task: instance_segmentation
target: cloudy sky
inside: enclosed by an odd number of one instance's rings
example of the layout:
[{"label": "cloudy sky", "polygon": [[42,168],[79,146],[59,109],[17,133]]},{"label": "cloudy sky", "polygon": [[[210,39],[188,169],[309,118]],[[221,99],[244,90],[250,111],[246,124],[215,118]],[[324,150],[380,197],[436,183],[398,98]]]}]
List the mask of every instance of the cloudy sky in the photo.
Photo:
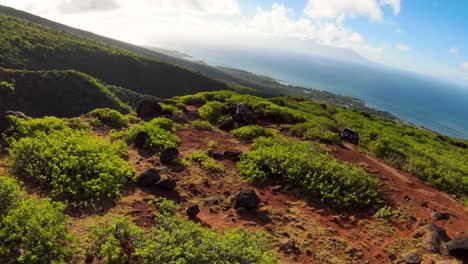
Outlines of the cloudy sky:
[{"label": "cloudy sky", "polygon": [[307,43],[311,42],[352,49],[367,58],[388,65],[455,80],[468,82],[468,40],[467,36],[468,22],[468,2],[464,0],[299,0],[293,1],[261,0],[57,0],[0,0],[0,4],[23,10],[69,25],[136,44],[157,46],[168,48],[176,41],[187,41],[216,43],[237,41],[236,45],[243,44],[271,45],[271,41],[263,44],[260,39],[283,38],[303,43],[302,49],[307,52]]}]

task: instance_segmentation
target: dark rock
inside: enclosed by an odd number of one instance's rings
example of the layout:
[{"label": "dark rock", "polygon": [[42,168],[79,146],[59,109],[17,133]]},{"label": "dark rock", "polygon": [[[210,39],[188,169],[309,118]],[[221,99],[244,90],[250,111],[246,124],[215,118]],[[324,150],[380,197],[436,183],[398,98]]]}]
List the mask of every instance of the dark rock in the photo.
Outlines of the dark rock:
[{"label": "dark rock", "polygon": [[249,125],[256,124],[256,118],[254,114],[243,104],[237,104],[236,112],[233,116],[233,120],[238,123],[244,125]]},{"label": "dark rock", "polygon": [[190,218],[196,218],[196,217],[200,212],[199,206],[197,204],[193,204],[191,205],[187,208],[186,213]]},{"label": "dark rock", "polygon": [[209,151],[207,152],[209,156],[217,160],[222,160],[224,158],[224,154],[216,150],[210,149],[211,150],[207,150]]},{"label": "dark rock", "polygon": [[290,255],[292,254],[297,255],[301,254],[301,252],[299,244],[295,239],[290,239],[285,242],[280,244],[279,249],[285,253],[286,255]]},{"label": "dark rock", "polygon": [[421,262],[421,257],[419,253],[415,252],[408,252],[404,257],[405,262],[408,264],[420,264]]},{"label": "dark rock", "polygon": [[427,248],[429,250],[436,253],[440,253],[443,248],[443,244],[444,242],[448,242],[450,239],[446,233],[445,230],[433,223],[424,226],[419,229],[414,235],[415,238],[421,237],[423,243]]},{"label": "dark rock", "polygon": [[168,163],[178,158],[179,152],[179,150],[175,147],[171,147],[166,149],[161,152],[159,157],[161,162],[164,163]]},{"label": "dark rock", "polygon": [[228,119],[226,120],[222,122],[221,122],[220,126],[219,126],[221,130],[225,131],[229,131],[234,129],[236,126],[236,125],[235,121],[231,119]]},{"label": "dark rock", "polygon": [[468,237],[458,237],[446,243],[446,247],[448,254],[461,259],[466,263],[468,262]]},{"label": "dark rock", "polygon": [[13,116],[20,119],[25,119],[27,118],[25,114],[21,112],[15,111],[8,111],[0,115],[0,136],[4,133],[8,133],[8,131],[14,124],[14,123],[9,117]]},{"label": "dark rock", "polygon": [[223,155],[224,157],[224,159],[229,160],[236,162],[240,160],[240,156],[242,153],[241,151],[237,150],[226,150]]},{"label": "dark rock", "polygon": [[140,186],[150,186],[154,185],[160,181],[160,175],[158,171],[154,169],[149,169],[141,173],[137,178],[137,184]]},{"label": "dark rock", "polygon": [[138,106],[136,110],[138,117],[146,121],[148,121],[156,117],[160,116],[163,110],[161,106],[157,102],[149,100],[143,100]]},{"label": "dark rock", "polygon": [[260,199],[257,195],[254,190],[250,189],[246,189],[248,190],[242,190],[236,194],[235,198],[234,199],[234,208],[245,207],[247,210],[259,208],[258,207],[260,203]]},{"label": "dark rock", "polygon": [[143,148],[147,147],[147,142],[149,141],[150,137],[148,133],[143,131],[139,132],[138,132],[134,140],[134,143],[137,148]]},{"label": "dark rock", "polygon": [[439,212],[435,210],[431,210],[430,213],[430,214],[433,219],[438,221],[443,220],[449,220],[450,216],[450,214],[446,213]]},{"label": "dark rock", "polygon": [[168,190],[174,190],[176,187],[176,181],[173,179],[167,178],[169,179],[161,180],[157,185],[157,186],[163,189]]}]

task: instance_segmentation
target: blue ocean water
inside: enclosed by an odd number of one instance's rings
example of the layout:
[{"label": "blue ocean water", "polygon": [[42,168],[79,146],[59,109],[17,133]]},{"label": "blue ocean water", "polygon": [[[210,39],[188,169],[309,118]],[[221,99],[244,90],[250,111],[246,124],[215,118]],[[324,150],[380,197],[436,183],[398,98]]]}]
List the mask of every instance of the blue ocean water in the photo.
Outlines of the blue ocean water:
[{"label": "blue ocean water", "polygon": [[360,63],[352,63],[316,56],[305,56],[291,53],[285,54],[256,50],[190,48],[183,51],[212,65],[237,68],[267,76],[295,85],[328,91],[338,94],[355,97],[365,101],[368,106],[389,112],[407,121],[453,137],[468,139],[468,87],[463,87],[457,84],[439,80],[409,72],[399,70],[364,61]]}]

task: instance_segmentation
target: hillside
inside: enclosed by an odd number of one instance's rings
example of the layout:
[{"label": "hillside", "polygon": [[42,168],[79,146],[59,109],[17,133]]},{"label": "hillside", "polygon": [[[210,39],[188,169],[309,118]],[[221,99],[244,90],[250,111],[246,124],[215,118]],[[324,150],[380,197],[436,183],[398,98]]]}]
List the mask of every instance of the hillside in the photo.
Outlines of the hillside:
[{"label": "hillside", "polygon": [[[460,249],[456,241],[465,241],[468,234],[464,222],[468,215],[466,200],[468,193],[466,161],[468,141],[458,140],[383,119],[377,116],[294,97],[280,97],[268,99],[226,91],[216,91],[163,99],[164,114],[145,122],[132,114],[126,116],[109,109],[99,109],[72,120],[52,117],[25,119],[10,117],[12,124],[1,137],[7,144],[2,145],[0,160],[0,258],[22,263],[316,263],[408,263],[415,258],[426,263],[461,263],[466,260],[466,249]],[[362,138],[360,145],[355,146],[341,140],[335,133],[345,125],[358,128]],[[240,117],[233,107],[242,108]],[[21,188],[18,179],[25,183]]]},{"label": "hillside", "polygon": [[[4,112],[8,110],[18,110],[23,112],[30,116],[40,117],[49,115],[61,117],[71,117],[86,113],[96,108],[105,107],[116,109],[124,113],[132,112],[132,107],[123,102],[114,93],[116,89],[111,92],[108,86],[88,75],[73,70],[59,71],[39,71],[11,70],[0,68],[0,112]],[[143,96],[137,96],[137,100],[141,100]],[[126,101],[125,97],[121,97]]]},{"label": "hillside", "polygon": [[15,69],[42,70],[64,70],[73,69],[95,77],[109,84],[128,88],[140,93],[161,97],[166,97],[190,93],[197,91],[227,88],[226,84],[209,78],[201,74],[179,67],[147,58],[129,51],[84,36],[80,36],[60,30],[33,23],[1,13],[0,18],[1,27],[0,32],[0,67]]},{"label": "hillside", "polygon": [[[199,62],[192,61],[184,59],[188,55],[180,53],[176,51],[169,51],[157,48],[150,47],[146,48],[141,47],[74,28],[21,11],[8,7],[0,6],[0,12],[12,16],[61,31],[84,37],[88,40],[93,40],[101,44],[104,43],[109,44],[105,47],[117,47],[133,54],[137,54],[147,58],[199,72],[213,78],[235,84],[234,87],[238,85],[255,89],[256,90],[249,90],[250,93],[263,96],[278,96],[282,95],[299,96],[319,101],[330,104],[344,106],[372,113],[376,113],[386,118],[397,119],[389,113],[376,110],[365,106],[365,103],[357,99],[338,95],[323,91],[307,88],[285,85],[267,77],[255,75],[241,70],[212,66]],[[180,94],[185,94],[193,92],[182,88],[191,85],[194,91],[206,90],[211,90],[213,83],[211,80],[208,84],[191,83],[193,76],[189,75],[177,81],[185,82],[184,84],[174,88],[175,84],[169,93],[165,88],[166,82],[175,80],[165,80],[169,75],[176,73],[171,73],[165,74],[164,78],[157,80],[152,79],[148,81],[160,81],[164,83],[163,87],[158,87],[157,91],[151,91],[154,87],[146,88],[145,78],[153,78],[147,76],[147,72],[136,69],[132,72],[123,73],[123,76],[138,76],[141,81],[122,79],[116,79],[113,75],[109,76],[108,72],[96,72],[96,67],[86,66],[70,57],[72,68],[86,73],[99,78],[108,83],[129,88],[144,94],[148,94],[160,97],[165,97]],[[115,67],[113,64],[104,65],[104,70]],[[221,90],[227,87],[218,83]],[[127,62],[116,61],[125,65]],[[158,65],[158,67],[163,67],[168,65]],[[13,57],[22,55],[16,54]],[[96,60],[96,58],[91,58],[91,60]],[[145,87],[140,89],[140,86]],[[145,74],[144,78],[141,77]]]}]

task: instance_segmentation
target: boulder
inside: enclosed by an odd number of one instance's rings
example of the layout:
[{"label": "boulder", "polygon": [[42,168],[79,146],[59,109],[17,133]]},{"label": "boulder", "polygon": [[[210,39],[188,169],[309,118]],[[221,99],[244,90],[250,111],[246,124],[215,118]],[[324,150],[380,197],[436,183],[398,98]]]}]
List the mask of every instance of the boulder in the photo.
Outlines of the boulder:
[{"label": "boulder", "polygon": [[179,150],[175,147],[171,147],[166,149],[161,152],[159,157],[161,162],[164,163],[168,163],[178,158],[179,152]]},{"label": "boulder", "polygon": [[193,204],[191,205],[187,208],[186,213],[190,218],[196,218],[197,216],[200,212],[199,206],[197,204]]},{"label": "boulder", "polygon": [[25,119],[27,118],[25,114],[21,112],[15,111],[8,111],[0,115],[0,137],[1,135],[2,134],[8,132],[7,130],[13,126],[14,124],[10,118],[8,117],[13,116],[21,119]]},{"label": "boulder", "polygon": [[458,237],[446,243],[446,247],[448,254],[462,259],[464,261],[468,262],[468,237]]},{"label": "boulder", "polygon": [[234,200],[234,208],[236,209],[240,207],[242,207],[248,210],[254,209],[258,208],[260,203],[260,199],[257,195],[254,190],[250,189],[246,189],[248,190],[243,190],[237,193]]},{"label": "boulder", "polygon": [[140,174],[137,178],[137,182],[138,186],[142,186],[144,187],[151,186],[156,184],[161,180],[160,175],[158,171],[154,169],[147,169],[147,170]]},{"label": "boulder", "polygon": [[413,264],[420,264],[421,262],[421,257],[419,253],[415,252],[410,252],[406,254],[405,254],[404,258],[404,262],[402,263]]},{"label": "boulder", "polygon": [[157,185],[157,186],[163,189],[168,190],[174,190],[176,187],[176,181],[174,179],[168,178],[169,179],[161,180]]},{"label": "boulder", "polygon": [[450,216],[450,214],[441,212],[435,210],[431,210],[430,213],[430,214],[433,219],[438,221],[443,220],[449,220]]},{"label": "boulder", "polygon": [[137,148],[144,148],[148,146],[146,145],[150,138],[149,134],[147,132],[141,131],[142,132],[138,132],[134,140],[134,143]]},{"label": "boulder", "polygon": [[219,160],[225,159],[224,158],[224,154],[222,152],[212,149],[211,149],[207,151],[208,155],[214,159]]},{"label": "boulder", "polygon": [[221,130],[225,131],[229,131],[235,129],[236,125],[234,120],[230,119],[228,119],[226,120],[222,122],[221,122],[220,126],[219,126]]},{"label": "boulder", "polygon": [[448,242],[450,239],[443,228],[440,227],[433,223],[429,223],[431,224],[427,224],[419,229],[414,235],[415,238],[421,237],[423,243],[427,248],[429,250],[436,253],[441,253],[442,249],[443,251],[443,246],[444,242]]},{"label": "boulder", "polygon": [[163,110],[159,103],[149,100],[143,100],[138,106],[136,110],[138,117],[146,121],[148,121],[156,117],[160,116]]},{"label": "boulder", "polygon": [[256,124],[256,118],[254,114],[243,104],[237,104],[237,107],[236,112],[233,116],[233,120],[238,123],[244,125],[249,125]]},{"label": "boulder", "polygon": [[238,150],[226,150],[223,155],[224,159],[229,160],[236,162],[240,160],[240,156],[242,153],[242,151]]}]

